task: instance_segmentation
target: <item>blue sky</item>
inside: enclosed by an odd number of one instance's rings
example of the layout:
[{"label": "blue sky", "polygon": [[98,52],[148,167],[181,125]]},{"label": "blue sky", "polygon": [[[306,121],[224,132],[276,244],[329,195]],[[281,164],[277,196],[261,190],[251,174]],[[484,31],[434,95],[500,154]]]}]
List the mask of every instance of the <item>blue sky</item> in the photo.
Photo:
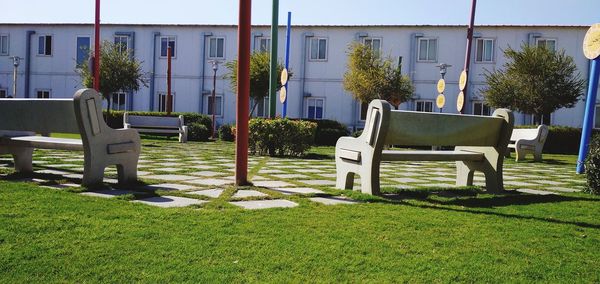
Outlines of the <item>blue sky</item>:
[{"label": "blue sky", "polygon": [[[293,24],[310,25],[383,25],[420,24],[464,24],[468,22],[471,0],[280,0],[280,24],[286,23],[287,11],[293,11]],[[166,1],[150,0],[102,0],[102,22],[107,23],[180,24],[237,24],[238,0],[170,0]],[[476,24],[539,25],[589,25],[600,22],[600,0],[478,0]],[[2,22],[9,23],[92,23],[94,15],[94,0],[4,0],[2,6]],[[253,0],[253,24],[271,24],[271,0]]]}]

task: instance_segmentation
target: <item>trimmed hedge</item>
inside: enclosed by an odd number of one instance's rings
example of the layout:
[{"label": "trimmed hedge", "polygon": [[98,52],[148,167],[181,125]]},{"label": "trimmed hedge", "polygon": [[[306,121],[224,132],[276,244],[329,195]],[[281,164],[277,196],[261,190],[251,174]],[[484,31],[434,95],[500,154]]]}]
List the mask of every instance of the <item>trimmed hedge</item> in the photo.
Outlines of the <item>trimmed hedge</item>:
[{"label": "trimmed hedge", "polygon": [[225,141],[230,141],[230,142],[235,140],[235,132],[234,127],[233,125],[225,124],[226,125],[222,125],[218,130],[218,135],[220,140]]},{"label": "trimmed hedge", "polygon": [[[184,115],[184,123],[188,126],[189,130],[188,140],[193,141],[207,141],[210,136],[210,130],[212,126],[212,121],[209,116],[202,114],[187,112],[173,112],[169,115],[165,112],[153,112],[131,111],[128,114],[139,116],[161,116],[176,117],[180,115]],[[123,117],[124,111],[117,111],[111,110],[110,113],[103,111],[108,125],[113,128],[123,128]],[[208,135],[204,129],[198,129],[199,125],[205,126],[203,127],[207,129]],[[198,125],[191,126],[194,124],[200,124]],[[192,130],[195,133],[192,135]]]},{"label": "trimmed hedge", "polygon": [[314,141],[317,125],[316,123],[308,121],[284,119],[279,118],[275,119],[254,118],[249,121],[249,151],[255,155],[286,156],[300,156],[305,154],[310,148]]},{"label": "trimmed hedge", "polygon": [[593,194],[600,194],[600,136],[595,136],[592,140],[589,145],[589,152],[584,163],[585,167],[585,171],[587,182],[587,186],[583,191]]},{"label": "trimmed hedge", "polygon": [[346,126],[346,125],[334,120],[328,120],[305,120],[316,123],[317,127],[315,137],[315,145],[324,146],[334,146],[339,138],[343,136],[347,136],[350,134]]}]

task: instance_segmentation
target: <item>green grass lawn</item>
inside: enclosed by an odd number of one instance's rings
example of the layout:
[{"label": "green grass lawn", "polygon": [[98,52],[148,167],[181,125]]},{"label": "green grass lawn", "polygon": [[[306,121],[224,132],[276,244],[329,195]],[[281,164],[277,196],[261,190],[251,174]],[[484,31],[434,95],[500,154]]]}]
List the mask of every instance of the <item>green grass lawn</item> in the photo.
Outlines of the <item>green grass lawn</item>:
[{"label": "green grass lawn", "polygon": [[[326,206],[297,197],[289,198],[301,205],[293,208],[250,211],[227,206],[218,206],[218,201],[207,207],[164,209],[128,202],[127,198],[105,199],[82,196],[72,192],[46,189],[31,183],[0,181],[0,283],[35,282],[329,282],[600,282],[600,197],[579,193],[543,196],[519,194],[491,195],[470,188],[445,191],[424,188],[403,192],[393,198],[373,198],[347,192],[351,196],[369,202],[353,205]],[[550,163],[575,165],[575,156],[543,156]],[[319,147],[308,156],[324,160],[332,155],[332,147]]]}]

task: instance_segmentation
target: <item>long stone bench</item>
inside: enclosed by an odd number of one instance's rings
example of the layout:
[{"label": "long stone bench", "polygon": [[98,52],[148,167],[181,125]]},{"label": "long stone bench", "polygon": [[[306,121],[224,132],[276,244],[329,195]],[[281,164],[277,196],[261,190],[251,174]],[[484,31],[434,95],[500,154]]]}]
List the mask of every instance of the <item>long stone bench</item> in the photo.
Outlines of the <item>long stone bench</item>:
[{"label": "long stone bench", "polygon": [[535,129],[514,129],[512,133],[506,154],[506,157],[510,157],[510,149],[514,149],[516,156],[516,161],[522,161],[525,157],[529,153],[533,154],[535,161],[542,161],[542,152],[546,139],[548,135],[548,127],[545,125],[540,125]]},{"label": "long stone bench", "polygon": [[[103,182],[104,171],[107,166],[116,165],[119,183],[128,183],[137,181],[137,165],[141,147],[139,135],[136,130],[116,129],[109,128],[103,119],[102,108],[102,99],[94,89],[81,89],[76,92],[73,99],[0,99],[0,154],[11,154],[14,159],[15,171],[20,172],[32,172],[32,156],[34,148],[84,151],[84,170],[82,183],[87,186]],[[81,139],[56,138],[52,137],[36,136],[35,133],[73,133],[80,134]]]},{"label": "long stone bench", "polygon": [[137,129],[141,133],[179,134],[179,142],[183,143],[187,142],[188,131],[188,127],[184,125],[184,118],[182,114],[177,117],[155,116],[138,116],[125,113],[123,117],[124,129]]},{"label": "long stone bench", "polygon": [[[491,117],[391,110],[390,104],[382,100],[374,100],[369,104],[365,128],[359,137],[342,137],[337,141],[335,154],[337,175],[336,187],[340,189],[353,189],[354,174],[360,175],[362,192],[368,194],[380,194],[380,161],[456,161],[456,185],[464,186],[473,184],[474,171],[480,171],[484,173],[486,181],[486,191],[495,193],[503,191],[503,159],[514,124],[514,118],[511,111],[504,109],[497,109]],[[427,150],[406,151],[400,150],[384,150],[384,145],[425,146],[455,146],[454,150],[433,151]]]}]

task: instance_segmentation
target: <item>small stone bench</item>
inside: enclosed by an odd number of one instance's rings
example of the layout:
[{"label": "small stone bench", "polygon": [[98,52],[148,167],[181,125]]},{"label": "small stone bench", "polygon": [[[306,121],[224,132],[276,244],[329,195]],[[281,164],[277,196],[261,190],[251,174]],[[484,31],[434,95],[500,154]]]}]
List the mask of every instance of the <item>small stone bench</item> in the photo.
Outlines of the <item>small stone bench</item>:
[{"label": "small stone bench", "polygon": [[[392,110],[390,104],[382,100],[374,100],[369,104],[365,129],[360,137],[342,137],[337,141],[335,154],[337,178],[336,187],[340,189],[353,189],[354,174],[360,174],[362,192],[368,194],[380,194],[380,161],[457,161],[456,185],[462,186],[473,185],[474,170],[484,172],[487,192],[503,192],[503,159],[514,124],[513,113],[505,109],[497,109],[491,117]],[[422,150],[414,151],[392,150],[384,150],[384,145],[423,146],[455,146],[454,150],[443,151]]]},{"label": "small stone bench", "polygon": [[[73,99],[0,99],[0,154],[11,154],[14,160],[15,170],[19,172],[33,172],[32,157],[34,148],[80,151],[84,151],[84,170],[82,183],[87,186],[102,183],[104,175],[104,171],[107,166],[116,165],[119,183],[128,183],[137,181],[137,165],[141,147],[139,135],[136,130],[116,129],[110,128],[103,119],[102,106],[102,99],[94,89],[82,89],[76,92]],[[73,133],[80,134],[81,139],[73,139],[38,136],[34,133]]]},{"label": "small stone bench", "polygon": [[125,113],[123,117],[123,124],[125,129],[135,129],[142,133],[176,134],[179,134],[179,142],[183,143],[187,142],[188,131],[188,127],[184,125],[184,119],[182,114],[177,117],[155,116],[138,116]]},{"label": "small stone bench", "polygon": [[545,125],[540,125],[535,129],[514,129],[512,133],[506,154],[506,157],[510,157],[510,149],[514,149],[516,156],[516,161],[522,161],[525,157],[529,153],[533,154],[535,161],[542,161],[542,152],[546,139],[548,135],[548,127]]}]

